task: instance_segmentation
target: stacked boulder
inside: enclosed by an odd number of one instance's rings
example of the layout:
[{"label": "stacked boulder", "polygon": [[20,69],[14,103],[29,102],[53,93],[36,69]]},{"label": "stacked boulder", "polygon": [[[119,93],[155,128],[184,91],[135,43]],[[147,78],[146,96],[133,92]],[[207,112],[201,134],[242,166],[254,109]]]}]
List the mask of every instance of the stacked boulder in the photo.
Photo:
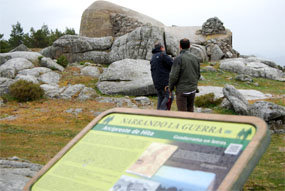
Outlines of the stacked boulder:
[{"label": "stacked boulder", "polygon": [[225,34],[226,32],[226,30],[224,26],[222,21],[217,17],[212,17],[214,18],[209,18],[204,24],[203,22],[201,33],[204,35],[208,35],[221,34]]}]

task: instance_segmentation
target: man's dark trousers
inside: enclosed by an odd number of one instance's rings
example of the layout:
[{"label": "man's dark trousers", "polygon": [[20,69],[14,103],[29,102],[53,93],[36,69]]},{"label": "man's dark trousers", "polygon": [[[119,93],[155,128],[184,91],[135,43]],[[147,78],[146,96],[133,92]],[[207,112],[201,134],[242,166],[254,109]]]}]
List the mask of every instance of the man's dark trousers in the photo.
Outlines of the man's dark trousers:
[{"label": "man's dark trousers", "polygon": [[[169,96],[169,91],[166,91],[162,89],[158,90],[157,91],[158,98],[157,109],[160,110],[168,110],[167,105],[168,100],[170,95]],[[173,99],[173,97],[170,98]]]},{"label": "man's dark trousers", "polygon": [[178,111],[184,111],[193,112],[194,110],[194,105],[195,93],[187,94],[177,92],[176,95],[176,101],[178,109]]}]

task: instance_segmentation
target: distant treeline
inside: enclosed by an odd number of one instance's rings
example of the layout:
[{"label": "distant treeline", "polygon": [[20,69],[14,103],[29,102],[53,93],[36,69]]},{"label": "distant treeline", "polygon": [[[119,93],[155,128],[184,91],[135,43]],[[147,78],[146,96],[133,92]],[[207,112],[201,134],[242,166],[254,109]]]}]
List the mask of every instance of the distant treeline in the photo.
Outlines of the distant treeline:
[{"label": "distant treeline", "polygon": [[76,34],[74,29],[72,28],[68,28],[63,32],[62,32],[57,29],[55,29],[55,31],[49,29],[47,25],[43,25],[40,29],[36,30],[32,27],[31,26],[30,33],[24,33],[20,23],[18,21],[17,24],[12,26],[10,37],[8,40],[3,39],[4,34],[0,34],[0,53],[7,52],[20,45],[21,44],[23,44],[30,48],[44,48],[48,46],[52,45],[52,43],[60,37],[67,34],[74,35]]}]

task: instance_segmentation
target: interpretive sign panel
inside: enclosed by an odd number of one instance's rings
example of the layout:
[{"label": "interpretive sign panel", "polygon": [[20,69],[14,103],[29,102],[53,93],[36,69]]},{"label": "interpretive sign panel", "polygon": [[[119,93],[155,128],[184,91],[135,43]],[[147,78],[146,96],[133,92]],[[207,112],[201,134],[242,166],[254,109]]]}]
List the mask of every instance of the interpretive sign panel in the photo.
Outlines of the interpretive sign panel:
[{"label": "interpretive sign panel", "polygon": [[122,109],[113,109],[102,114],[95,119],[85,128],[32,179],[26,186],[24,190],[41,191],[65,190],[70,191],[109,191],[144,190],[151,191],[178,190],[192,191],[229,190],[240,189],[270,142],[270,137],[265,123],[260,118],[223,115],[217,115],[177,112],[146,110]]}]

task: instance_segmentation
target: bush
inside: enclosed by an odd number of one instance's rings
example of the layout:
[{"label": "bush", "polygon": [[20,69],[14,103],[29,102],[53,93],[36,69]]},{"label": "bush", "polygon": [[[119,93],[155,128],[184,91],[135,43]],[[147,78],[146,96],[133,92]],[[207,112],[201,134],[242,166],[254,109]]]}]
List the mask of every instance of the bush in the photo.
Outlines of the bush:
[{"label": "bush", "polygon": [[17,101],[22,102],[31,101],[36,100],[42,98],[44,94],[44,90],[41,88],[39,84],[34,84],[34,83],[23,80],[20,80],[16,82],[9,87],[9,91],[12,97],[16,99]]},{"label": "bush", "polygon": [[68,62],[67,58],[63,55],[62,55],[57,59],[57,63],[65,68],[68,64]]},{"label": "bush", "polygon": [[200,107],[208,107],[206,108],[214,107],[218,105],[222,102],[222,98],[215,100],[214,95],[214,93],[210,93],[208,94],[204,94],[206,95],[199,96],[195,98],[195,106]]}]

